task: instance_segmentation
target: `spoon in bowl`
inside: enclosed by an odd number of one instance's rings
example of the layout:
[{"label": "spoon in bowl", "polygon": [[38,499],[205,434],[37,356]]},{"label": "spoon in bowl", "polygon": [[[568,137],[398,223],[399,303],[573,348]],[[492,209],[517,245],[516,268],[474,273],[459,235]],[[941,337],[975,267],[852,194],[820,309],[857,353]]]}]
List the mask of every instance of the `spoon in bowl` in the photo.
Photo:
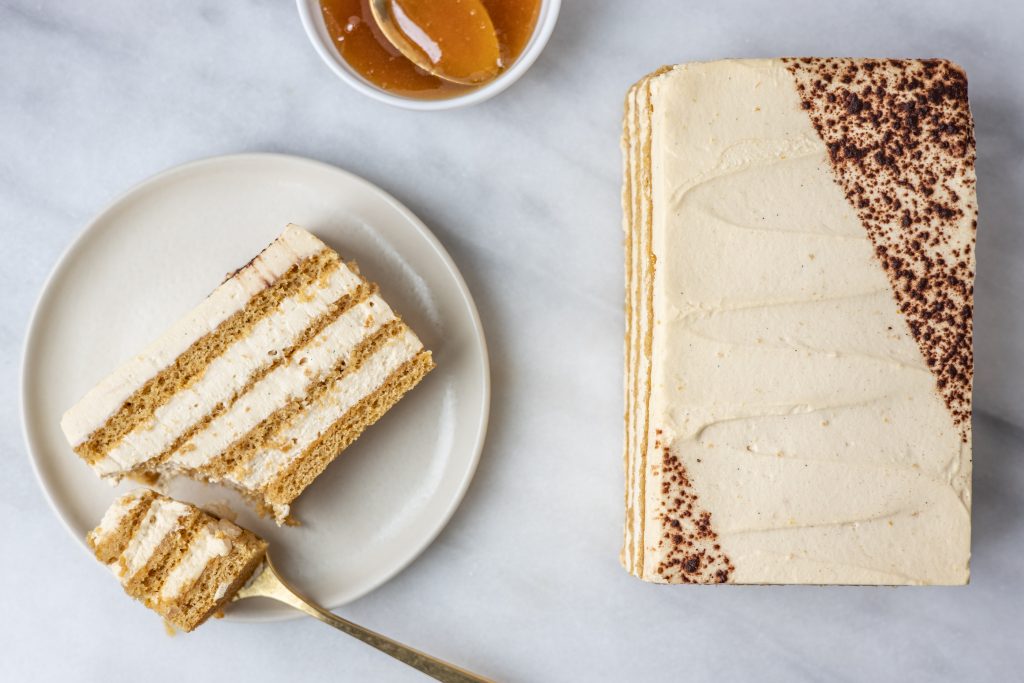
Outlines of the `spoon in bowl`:
[{"label": "spoon in bowl", "polygon": [[420,68],[444,80],[465,85],[480,85],[495,78],[503,67],[497,35],[489,14],[480,0],[370,0],[369,5],[374,18],[387,40],[404,56]]}]

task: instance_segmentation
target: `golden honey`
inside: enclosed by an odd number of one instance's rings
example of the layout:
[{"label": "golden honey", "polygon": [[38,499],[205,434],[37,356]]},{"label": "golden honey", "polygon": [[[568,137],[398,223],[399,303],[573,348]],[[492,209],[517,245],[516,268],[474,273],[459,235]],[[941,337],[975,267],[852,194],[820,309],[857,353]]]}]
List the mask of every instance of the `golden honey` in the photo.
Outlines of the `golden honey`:
[{"label": "golden honey", "polygon": [[[432,75],[416,66],[391,45],[380,30],[372,16],[367,0],[321,0],[321,7],[327,28],[335,48],[344,60],[365,79],[386,91],[399,95],[423,99],[439,99],[457,96],[479,87],[455,84]],[[503,68],[511,66],[520,55],[532,36],[539,15],[541,0],[480,0],[489,13],[497,36]]]}]

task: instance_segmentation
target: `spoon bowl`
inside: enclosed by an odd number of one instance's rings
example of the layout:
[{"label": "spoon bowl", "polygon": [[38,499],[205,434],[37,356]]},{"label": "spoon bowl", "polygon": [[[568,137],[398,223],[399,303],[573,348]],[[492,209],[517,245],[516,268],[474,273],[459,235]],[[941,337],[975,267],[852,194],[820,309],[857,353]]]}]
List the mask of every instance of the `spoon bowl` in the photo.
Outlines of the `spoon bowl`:
[{"label": "spoon bowl", "polygon": [[421,69],[443,80],[464,85],[477,86],[491,81],[501,73],[503,66],[496,32],[487,10],[479,0],[370,0],[369,5],[373,17],[384,36],[401,54]]}]

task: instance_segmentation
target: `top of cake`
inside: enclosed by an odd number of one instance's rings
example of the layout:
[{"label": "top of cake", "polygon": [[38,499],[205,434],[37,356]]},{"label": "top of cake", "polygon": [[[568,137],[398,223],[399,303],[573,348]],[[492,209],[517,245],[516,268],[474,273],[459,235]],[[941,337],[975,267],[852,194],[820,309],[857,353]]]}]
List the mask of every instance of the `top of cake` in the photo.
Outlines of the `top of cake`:
[{"label": "top of cake", "polygon": [[936,385],[966,441],[971,417],[974,250],[977,211],[973,122],[968,101],[966,76],[961,68],[945,60],[803,59],[785,60],[794,77],[801,104],[827,148],[831,169],[869,236],[900,308],[930,370],[936,375]]},{"label": "top of cake", "polygon": [[973,134],[963,71],[943,60],[729,60],[672,67],[650,77],[634,88],[626,130],[628,207],[631,250],[631,349],[627,474],[630,512],[624,560],[631,571],[649,580],[675,582],[812,583],[962,583],[967,579],[970,531],[970,458],[971,316],[976,218]]}]

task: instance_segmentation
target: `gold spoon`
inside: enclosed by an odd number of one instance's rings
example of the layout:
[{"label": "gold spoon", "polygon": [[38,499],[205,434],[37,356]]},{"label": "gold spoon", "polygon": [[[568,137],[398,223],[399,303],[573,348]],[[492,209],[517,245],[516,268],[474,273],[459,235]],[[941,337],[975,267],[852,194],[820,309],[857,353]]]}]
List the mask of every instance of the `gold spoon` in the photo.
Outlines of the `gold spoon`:
[{"label": "gold spoon", "polygon": [[435,679],[447,683],[492,683],[487,679],[404,645],[382,635],[344,619],[320,607],[290,586],[278,573],[268,554],[264,567],[258,576],[236,594],[234,601],[261,596],[281,602],[306,613],[348,634]]},{"label": "gold spoon", "polygon": [[423,70],[445,80],[466,85],[480,85],[496,77],[502,68],[497,35],[489,14],[480,0],[368,0],[372,15],[387,40],[407,58]]}]

